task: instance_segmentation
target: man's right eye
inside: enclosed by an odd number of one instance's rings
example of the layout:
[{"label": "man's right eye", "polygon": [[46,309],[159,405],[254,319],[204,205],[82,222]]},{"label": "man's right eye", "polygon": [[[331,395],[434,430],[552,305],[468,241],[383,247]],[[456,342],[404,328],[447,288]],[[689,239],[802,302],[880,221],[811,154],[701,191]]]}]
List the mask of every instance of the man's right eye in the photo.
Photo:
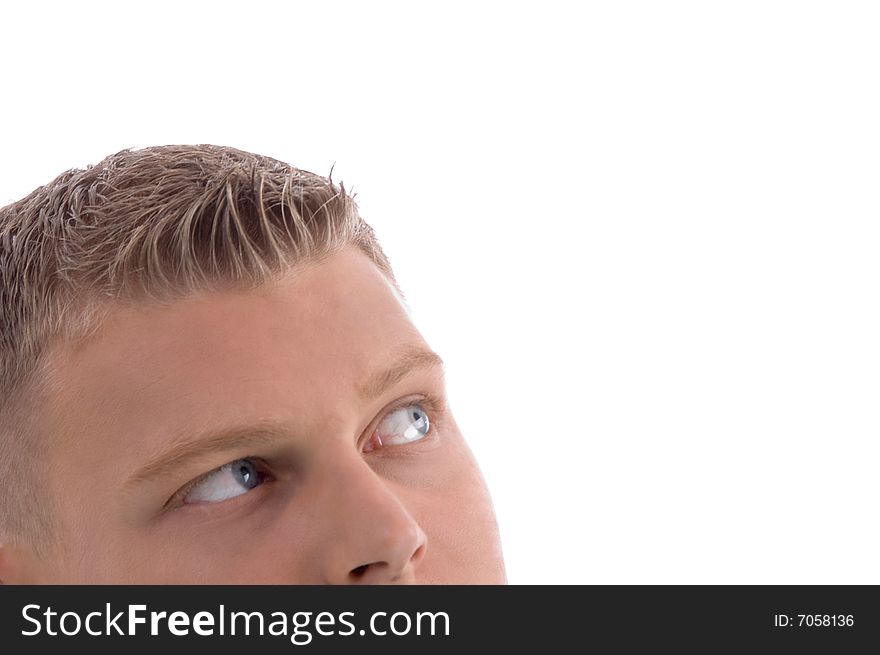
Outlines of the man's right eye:
[{"label": "man's right eye", "polygon": [[258,469],[253,460],[249,459],[238,459],[208,473],[192,483],[179,492],[182,496],[181,502],[185,504],[202,503],[218,503],[244,494],[265,482],[265,475]]}]

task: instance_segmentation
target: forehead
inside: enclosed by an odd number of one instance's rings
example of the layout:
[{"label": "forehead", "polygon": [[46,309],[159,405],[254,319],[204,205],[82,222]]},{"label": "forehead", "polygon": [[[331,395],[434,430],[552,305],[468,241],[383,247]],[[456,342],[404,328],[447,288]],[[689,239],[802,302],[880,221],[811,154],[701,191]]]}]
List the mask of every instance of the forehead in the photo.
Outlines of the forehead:
[{"label": "forehead", "polygon": [[149,444],[158,435],[198,429],[205,425],[252,418],[304,421],[340,410],[336,403],[350,403],[363,379],[403,345],[424,344],[388,279],[359,249],[347,247],[324,260],[303,267],[274,283],[252,291],[203,294],[165,306],[136,305],[112,311],[97,334],[75,350],[59,353],[53,367],[54,388],[48,413],[58,419],[58,440],[80,440],[84,434],[125,441],[130,448],[150,450]]}]

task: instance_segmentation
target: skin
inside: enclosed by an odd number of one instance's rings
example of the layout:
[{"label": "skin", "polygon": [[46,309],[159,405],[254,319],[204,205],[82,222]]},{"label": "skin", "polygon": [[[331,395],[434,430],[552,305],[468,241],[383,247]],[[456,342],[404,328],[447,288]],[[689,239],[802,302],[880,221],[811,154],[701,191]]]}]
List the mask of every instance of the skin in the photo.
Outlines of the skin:
[{"label": "skin", "polygon": [[[0,576],[6,582],[25,583],[472,584],[506,583],[495,515],[484,481],[446,403],[442,365],[414,367],[374,398],[363,397],[361,388],[405,351],[430,350],[388,280],[362,252],[349,246],[324,260],[306,265],[257,290],[203,293],[165,306],[140,304],[115,308],[96,336],[77,347],[53,352],[53,391],[41,414],[42,434],[47,436],[50,490],[60,546],[40,561],[23,551],[0,550]],[[166,461],[143,472],[172,448],[190,448],[203,435],[234,426],[244,428],[224,440],[223,448]],[[251,489],[226,470],[187,490],[188,483],[241,458],[249,458],[251,480],[261,481]],[[399,444],[411,423],[409,411],[429,417],[427,435]],[[217,488],[240,494],[215,502]],[[436,398],[436,407],[422,398],[427,394]]]}]

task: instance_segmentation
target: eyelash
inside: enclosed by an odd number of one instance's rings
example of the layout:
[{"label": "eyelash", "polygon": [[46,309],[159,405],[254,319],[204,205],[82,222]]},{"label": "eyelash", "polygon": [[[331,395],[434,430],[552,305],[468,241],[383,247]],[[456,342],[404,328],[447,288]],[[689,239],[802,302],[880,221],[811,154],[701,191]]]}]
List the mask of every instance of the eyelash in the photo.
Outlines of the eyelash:
[{"label": "eyelash", "polygon": [[[445,405],[439,396],[431,392],[420,392],[419,397],[406,399],[394,405],[382,414],[366,438],[368,441],[375,430],[387,416],[400,409],[415,404],[420,405],[430,413],[429,430],[424,438],[431,437],[437,428],[437,423]],[[162,509],[169,509],[180,504],[189,491],[218,470],[215,468],[187,483],[176,492],[164,505]],[[263,458],[254,456],[246,456],[238,459],[247,460],[255,464],[260,474],[271,478],[271,474],[266,472],[270,469]],[[360,443],[361,448],[365,443]]]}]

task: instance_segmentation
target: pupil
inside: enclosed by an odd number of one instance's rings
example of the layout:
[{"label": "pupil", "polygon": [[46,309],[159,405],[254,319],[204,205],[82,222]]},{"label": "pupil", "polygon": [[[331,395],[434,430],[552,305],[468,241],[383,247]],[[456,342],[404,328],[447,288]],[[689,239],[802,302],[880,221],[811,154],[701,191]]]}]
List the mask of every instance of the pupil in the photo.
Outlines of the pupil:
[{"label": "pupil", "polygon": [[254,477],[251,465],[246,462],[242,462],[236,470],[242,484],[247,487],[251,488],[251,483]]},{"label": "pupil", "polygon": [[419,420],[421,417],[419,413],[415,411],[413,415],[416,420]]}]

